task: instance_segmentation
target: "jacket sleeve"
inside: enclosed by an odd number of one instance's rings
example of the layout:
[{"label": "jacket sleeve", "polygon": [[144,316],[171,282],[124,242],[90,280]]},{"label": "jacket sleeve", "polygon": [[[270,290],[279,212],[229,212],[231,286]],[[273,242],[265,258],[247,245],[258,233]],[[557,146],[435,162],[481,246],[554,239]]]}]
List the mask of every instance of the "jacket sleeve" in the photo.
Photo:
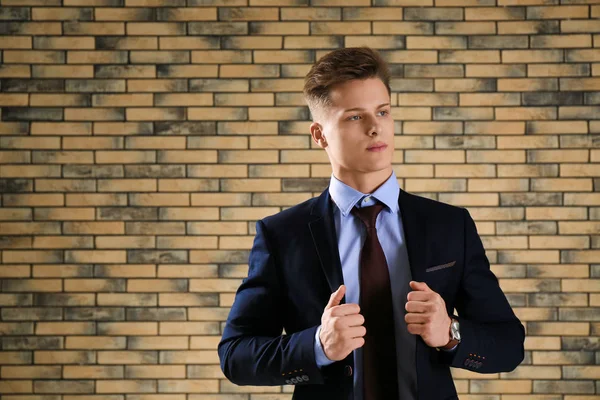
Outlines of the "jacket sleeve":
[{"label": "jacket sleeve", "polygon": [[264,221],[256,221],[256,234],[250,254],[248,275],[238,289],[218,347],[221,368],[226,377],[232,382],[239,385],[270,385],[323,383],[323,377],[315,362],[314,343],[317,326],[290,334],[282,335],[286,298],[280,275],[278,261],[269,241]]},{"label": "jacket sleeve", "polygon": [[512,371],[521,363],[524,357],[524,346],[525,330],[519,319],[515,315],[499,285],[496,277],[490,269],[490,265],[474,222],[468,211],[464,208],[464,251],[465,257],[463,274],[455,306],[460,324],[461,342],[453,356],[445,355],[451,366],[482,373],[495,373]]}]

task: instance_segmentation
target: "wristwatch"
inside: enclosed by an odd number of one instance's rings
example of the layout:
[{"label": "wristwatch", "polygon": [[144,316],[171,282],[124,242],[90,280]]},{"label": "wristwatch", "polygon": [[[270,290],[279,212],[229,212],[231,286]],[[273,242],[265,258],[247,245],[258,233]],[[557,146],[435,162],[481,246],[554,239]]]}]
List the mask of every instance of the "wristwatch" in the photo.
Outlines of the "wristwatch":
[{"label": "wristwatch", "polygon": [[450,331],[451,341],[450,339],[449,343],[444,346],[440,347],[440,349],[448,350],[453,348],[458,344],[460,343],[461,339],[459,328],[459,321],[454,318],[451,318]]}]

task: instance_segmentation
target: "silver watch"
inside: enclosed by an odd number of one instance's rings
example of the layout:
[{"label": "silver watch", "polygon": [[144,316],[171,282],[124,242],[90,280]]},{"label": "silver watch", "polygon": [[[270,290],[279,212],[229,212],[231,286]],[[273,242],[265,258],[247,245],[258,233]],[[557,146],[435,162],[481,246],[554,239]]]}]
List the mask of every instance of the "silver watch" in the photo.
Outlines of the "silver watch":
[{"label": "silver watch", "polygon": [[450,326],[450,332],[452,339],[458,341],[460,344],[461,339],[459,327],[459,321],[453,318],[452,317],[452,322]]}]

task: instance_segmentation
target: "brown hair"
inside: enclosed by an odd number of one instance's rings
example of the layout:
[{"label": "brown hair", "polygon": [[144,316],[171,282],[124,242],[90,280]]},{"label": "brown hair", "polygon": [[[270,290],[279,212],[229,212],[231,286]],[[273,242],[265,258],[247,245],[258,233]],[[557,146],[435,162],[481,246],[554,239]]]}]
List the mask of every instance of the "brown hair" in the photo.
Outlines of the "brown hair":
[{"label": "brown hair", "polygon": [[314,118],[316,108],[330,105],[329,93],[332,87],[337,84],[356,79],[364,79],[378,77],[385,85],[390,95],[390,74],[388,65],[378,52],[368,47],[338,49],[334,50],[320,58],[313,66],[305,78],[304,87],[304,97]]}]

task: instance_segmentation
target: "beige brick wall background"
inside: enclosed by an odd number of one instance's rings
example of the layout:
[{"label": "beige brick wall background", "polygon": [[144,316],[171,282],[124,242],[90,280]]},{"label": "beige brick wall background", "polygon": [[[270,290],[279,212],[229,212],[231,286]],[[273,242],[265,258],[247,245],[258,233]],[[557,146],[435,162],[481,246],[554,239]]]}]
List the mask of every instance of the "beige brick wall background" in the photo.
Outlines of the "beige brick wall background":
[{"label": "beige brick wall background", "polygon": [[0,0],[0,205],[0,394],[3,400],[290,400],[293,387],[236,387],[219,372],[216,346],[236,290],[245,274],[256,220],[319,194],[326,186],[331,172],[326,153],[310,143],[308,110],[301,97],[303,78],[313,61],[334,48],[366,45],[377,48],[391,64],[396,139],[395,171],[404,190],[468,208],[476,221],[494,272],[528,333],[524,363],[513,372],[487,375],[453,370],[461,400],[591,400],[600,397],[600,109],[600,0],[221,0]]}]

